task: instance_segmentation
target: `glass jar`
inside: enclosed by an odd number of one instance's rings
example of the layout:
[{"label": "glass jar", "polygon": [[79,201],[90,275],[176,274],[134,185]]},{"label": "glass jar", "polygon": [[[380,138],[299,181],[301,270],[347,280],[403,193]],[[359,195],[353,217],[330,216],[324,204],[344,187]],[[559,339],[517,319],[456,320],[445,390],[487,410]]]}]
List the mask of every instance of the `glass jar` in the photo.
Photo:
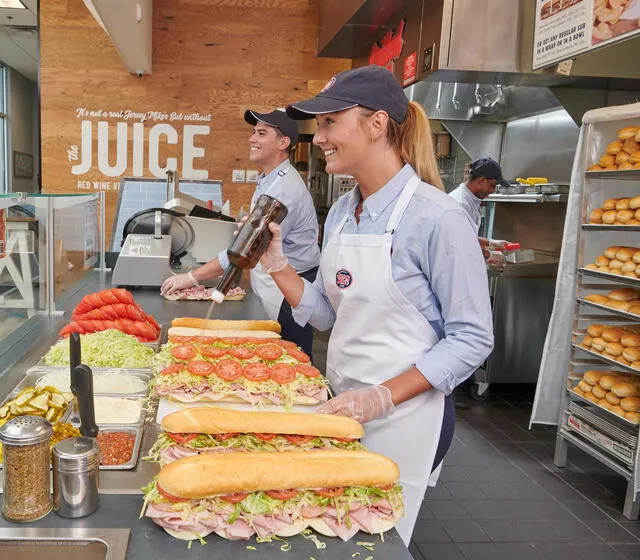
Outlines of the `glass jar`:
[{"label": "glass jar", "polygon": [[53,432],[51,424],[44,418],[36,416],[23,416],[12,419],[0,428],[0,442],[3,446],[3,483],[4,499],[1,513],[7,520],[19,522],[34,521],[47,515],[52,510],[52,498],[50,488],[50,440]]}]

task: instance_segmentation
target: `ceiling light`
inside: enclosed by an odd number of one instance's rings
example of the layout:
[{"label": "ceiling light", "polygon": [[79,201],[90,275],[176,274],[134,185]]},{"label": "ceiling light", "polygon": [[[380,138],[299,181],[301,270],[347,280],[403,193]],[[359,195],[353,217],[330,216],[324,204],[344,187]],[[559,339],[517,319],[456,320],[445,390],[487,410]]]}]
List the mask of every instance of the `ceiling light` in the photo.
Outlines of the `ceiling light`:
[{"label": "ceiling light", "polygon": [[26,6],[19,0],[0,0],[0,8],[19,9],[26,9]]}]

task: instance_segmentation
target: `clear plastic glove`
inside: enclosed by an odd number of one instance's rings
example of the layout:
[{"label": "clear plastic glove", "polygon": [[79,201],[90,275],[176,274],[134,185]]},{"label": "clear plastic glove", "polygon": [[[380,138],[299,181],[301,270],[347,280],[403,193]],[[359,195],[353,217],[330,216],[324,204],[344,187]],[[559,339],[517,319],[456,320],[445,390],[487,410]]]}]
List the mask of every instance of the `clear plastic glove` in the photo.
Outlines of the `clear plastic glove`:
[{"label": "clear plastic glove", "polygon": [[486,259],[487,264],[492,267],[497,268],[504,268],[506,264],[506,257],[502,252],[498,251],[489,250],[489,255]]},{"label": "clear plastic glove", "polygon": [[281,232],[279,225],[271,221],[269,228],[273,236],[265,252],[260,259],[260,263],[265,272],[269,274],[280,271],[288,265],[288,261],[283,252],[283,248]]},{"label": "clear plastic glove", "polygon": [[176,291],[194,286],[198,284],[198,282],[191,272],[171,276],[164,281],[161,287],[160,291],[162,295],[169,295]]},{"label": "clear plastic glove", "polygon": [[392,399],[391,391],[386,387],[382,385],[378,385],[367,388],[347,391],[339,395],[323,404],[316,409],[317,413],[333,414],[350,417],[361,423],[365,423],[378,418],[383,418],[390,414],[395,408]]},{"label": "clear plastic glove", "polygon": [[512,252],[516,250],[520,247],[519,244],[506,240],[499,240],[489,239],[488,249],[492,250],[501,251],[504,253]]}]

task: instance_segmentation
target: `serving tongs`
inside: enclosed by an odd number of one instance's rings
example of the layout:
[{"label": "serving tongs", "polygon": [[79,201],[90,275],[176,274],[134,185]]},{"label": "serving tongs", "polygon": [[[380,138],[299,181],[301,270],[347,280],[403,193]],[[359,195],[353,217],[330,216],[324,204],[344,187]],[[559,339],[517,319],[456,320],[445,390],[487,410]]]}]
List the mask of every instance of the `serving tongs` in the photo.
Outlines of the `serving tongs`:
[{"label": "serving tongs", "polygon": [[95,421],[94,397],[93,384],[93,374],[91,369],[86,365],[81,363],[81,345],[79,333],[71,333],[70,338],[70,379],[71,390],[76,399],[80,418],[80,426],[79,430],[82,436],[94,438],[98,435],[99,429]]}]

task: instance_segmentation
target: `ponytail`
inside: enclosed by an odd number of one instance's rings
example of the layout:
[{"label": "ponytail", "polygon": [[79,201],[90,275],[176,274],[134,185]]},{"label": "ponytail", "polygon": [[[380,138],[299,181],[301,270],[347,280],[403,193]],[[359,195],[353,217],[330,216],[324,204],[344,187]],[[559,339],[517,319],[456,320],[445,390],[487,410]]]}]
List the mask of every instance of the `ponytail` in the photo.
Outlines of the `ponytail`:
[{"label": "ponytail", "polygon": [[444,186],[441,178],[434,147],[430,123],[428,118],[422,106],[410,100],[404,122],[400,124],[396,123],[393,119],[389,119],[387,132],[390,145],[397,151],[404,162],[410,164],[421,179],[439,189],[444,191]]}]

